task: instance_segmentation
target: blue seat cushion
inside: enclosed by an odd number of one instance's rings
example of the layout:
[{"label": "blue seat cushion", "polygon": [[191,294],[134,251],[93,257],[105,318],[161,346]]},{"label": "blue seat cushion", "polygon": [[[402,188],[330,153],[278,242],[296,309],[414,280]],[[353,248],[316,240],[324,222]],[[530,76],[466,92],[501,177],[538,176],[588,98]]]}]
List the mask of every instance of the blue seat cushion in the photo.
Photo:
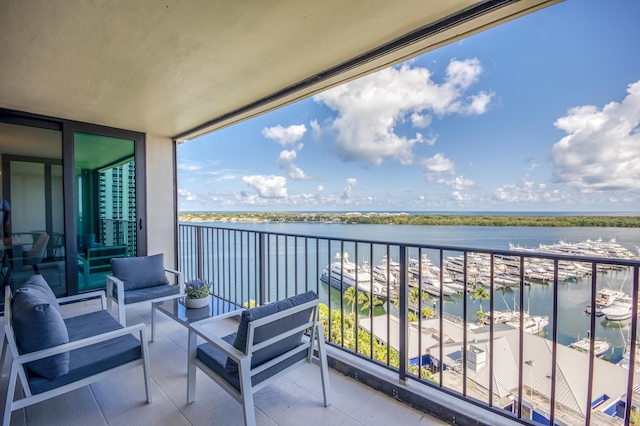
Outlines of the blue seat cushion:
[{"label": "blue seat cushion", "polygon": [[164,269],[163,254],[158,254],[149,256],[126,258],[115,258],[111,259],[111,267],[114,276],[123,281],[125,290],[131,290],[151,287],[169,284]]},{"label": "blue seat cushion", "polygon": [[[229,373],[225,367],[227,360],[227,355],[209,343],[205,343],[198,346],[197,351],[197,358],[224,380],[240,392],[239,373],[237,369],[234,373]],[[263,371],[252,377],[252,387],[258,384],[289,367],[297,362],[305,359],[307,355],[307,351],[301,351],[293,356]],[[236,337],[236,333],[221,338],[231,345]],[[300,346],[303,343],[299,342]]]},{"label": "blue seat cushion", "polygon": [[43,294],[49,304],[57,310],[60,311],[60,307],[56,297],[51,288],[46,281],[42,275],[32,275],[25,283],[20,286],[20,288],[26,288],[26,287],[40,290]]},{"label": "blue seat cushion", "polygon": [[[41,393],[83,379],[137,359],[142,356],[140,340],[131,334],[109,340],[75,350],[69,352],[69,369],[68,373],[53,380],[48,379],[35,374],[29,374],[29,384],[33,394]],[[123,328],[121,324],[106,310],[102,310],[64,320],[67,326],[70,341],[75,341]]]},{"label": "blue seat cushion", "polygon": [[[233,346],[245,354],[247,349],[247,338],[248,326],[250,322],[285,310],[317,299],[316,293],[311,291],[272,303],[243,311]],[[312,309],[310,309],[288,316],[255,329],[254,338],[254,344],[262,342],[286,331],[301,325],[309,321]],[[300,343],[303,332],[299,332],[253,353],[252,358],[252,368],[288,351]],[[233,374],[239,370],[236,361],[228,359],[225,364],[226,373]]]},{"label": "blue seat cushion", "polygon": [[[125,305],[128,304],[166,297],[174,295],[178,295],[180,291],[178,286],[168,284],[163,285],[126,291],[125,290],[124,301]],[[117,300],[119,300],[116,288],[113,289],[113,297]]]},{"label": "blue seat cushion", "polygon": [[[16,292],[12,299],[11,305],[12,313],[12,325],[18,349],[21,354],[37,351],[68,343],[69,337],[64,321],[56,307],[51,305],[49,297],[37,286],[21,286]],[[69,367],[69,354],[65,352],[26,364],[28,369],[47,379],[52,380],[68,373]]]}]

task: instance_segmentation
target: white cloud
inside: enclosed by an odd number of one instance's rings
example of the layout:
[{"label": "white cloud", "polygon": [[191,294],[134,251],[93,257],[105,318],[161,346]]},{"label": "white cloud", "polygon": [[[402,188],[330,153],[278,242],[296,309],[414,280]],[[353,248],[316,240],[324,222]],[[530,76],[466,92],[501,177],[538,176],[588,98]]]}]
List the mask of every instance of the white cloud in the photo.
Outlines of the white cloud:
[{"label": "white cloud", "polygon": [[207,176],[206,180],[210,182],[211,181],[217,182],[234,180],[239,178],[240,176],[238,173],[232,170],[215,170],[207,172]]},{"label": "white cloud", "polygon": [[350,199],[352,194],[352,188],[356,186],[358,182],[356,178],[347,178],[347,185],[345,188],[341,197],[341,199],[345,201]]},{"label": "white cloud", "polygon": [[177,165],[179,170],[192,171],[196,171],[202,169],[201,165],[193,164],[185,162],[181,162]]},{"label": "white cloud", "polygon": [[292,163],[292,164],[289,165],[288,170],[288,176],[295,180],[303,180],[308,179],[308,178],[302,169],[301,169]]},{"label": "white cloud", "polygon": [[473,198],[468,194],[464,194],[458,191],[453,191],[450,196],[453,201],[463,202],[468,201],[469,201]]},{"label": "white cloud", "polygon": [[440,117],[454,113],[466,115],[484,113],[494,95],[482,92],[466,97],[466,92],[472,84],[476,82],[482,70],[479,60],[475,58],[462,61],[452,60],[447,68],[444,81],[441,85],[432,81],[430,72],[427,68],[411,67],[408,62],[401,66],[389,68],[337,87],[313,97],[316,102],[322,102],[339,114],[330,126],[338,133],[333,146],[336,151],[345,161],[362,160],[379,165],[387,158],[392,158],[404,164],[411,164],[413,160],[413,149],[416,144],[424,141],[423,136],[419,133],[413,138],[398,135],[394,129],[400,123],[410,120],[415,127],[423,128],[429,125],[433,115]]},{"label": "white cloud", "polygon": [[439,179],[437,183],[446,185],[448,187],[456,191],[473,189],[475,186],[475,182],[460,175],[451,180]]},{"label": "white cloud", "polygon": [[312,130],[312,134],[315,139],[319,139],[322,133],[322,129],[320,125],[317,121],[318,120],[313,119],[310,123],[310,126]]},{"label": "white cloud", "polygon": [[270,139],[284,146],[284,145],[293,144],[302,138],[307,130],[305,124],[299,125],[292,125],[286,128],[281,125],[279,125],[272,127],[267,127],[262,130],[262,135],[266,138]]},{"label": "white cloud", "polygon": [[197,199],[196,195],[192,194],[191,192],[186,189],[182,188],[179,188],[178,191],[178,196],[182,198],[184,198],[188,201],[194,201]]},{"label": "white cloud", "polygon": [[296,151],[292,150],[285,150],[280,153],[278,161],[281,162],[291,162],[296,159],[297,155]]},{"label": "white cloud", "polygon": [[424,128],[428,127],[431,123],[432,119],[430,115],[425,115],[415,112],[411,115],[411,121],[413,126],[419,128]]},{"label": "white cloud", "polygon": [[551,189],[545,184],[537,184],[531,181],[524,181],[521,183],[507,184],[495,190],[493,195],[493,199],[500,202],[514,203],[535,202],[542,202],[551,203],[563,201],[568,201],[569,197],[558,189]]},{"label": "white cloud", "polygon": [[[280,153],[278,161],[280,168],[287,170],[288,176],[295,180],[300,180],[309,179],[306,175],[303,170],[296,166],[293,162],[296,159],[297,155],[296,151],[292,150],[285,150]],[[301,150],[304,144],[298,144],[296,150]]]},{"label": "white cloud", "polygon": [[270,176],[260,175],[255,175],[253,176],[244,176],[242,180],[258,191],[259,196],[263,198],[284,198],[288,196],[286,185],[286,177],[271,175]]},{"label": "white cloud", "polygon": [[628,95],[620,102],[610,102],[600,110],[594,106],[580,106],[570,109],[566,116],[559,118],[554,124],[557,128],[565,131],[567,135],[554,145],[551,151],[551,157],[554,167],[553,174],[556,182],[564,183],[585,192],[618,190],[625,191],[640,191],[640,132],[638,128],[640,121],[640,81],[627,86]]},{"label": "white cloud", "polygon": [[427,178],[431,179],[443,173],[447,173],[451,174],[455,173],[455,167],[454,162],[446,158],[442,153],[438,153],[431,157],[423,160],[422,163],[425,169],[424,174]]}]

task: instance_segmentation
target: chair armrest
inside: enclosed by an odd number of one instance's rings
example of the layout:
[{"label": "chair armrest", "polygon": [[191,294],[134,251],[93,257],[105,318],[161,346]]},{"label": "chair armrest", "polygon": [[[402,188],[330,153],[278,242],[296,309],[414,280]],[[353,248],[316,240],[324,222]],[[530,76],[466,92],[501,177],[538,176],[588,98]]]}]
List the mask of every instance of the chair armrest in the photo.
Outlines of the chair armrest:
[{"label": "chair armrest", "polygon": [[118,296],[120,301],[124,303],[124,282],[116,277],[112,276],[106,276],[106,285],[107,297],[113,299],[113,286],[115,283]]},{"label": "chair armrest", "polygon": [[55,355],[95,344],[101,342],[110,340],[122,336],[136,332],[140,332],[140,338],[141,346],[146,340],[146,326],[142,323],[131,326],[75,341],[45,349],[20,355],[14,360],[19,364],[23,364]]},{"label": "chair armrest", "polygon": [[164,268],[165,272],[167,272],[173,274],[178,278],[178,282],[179,290],[180,294],[184,294],[185,288],[184,279],[184,275],[179,271],[169,268]]},{"label": "chair armrest", "polygon": [[[228,343],[218,336],[214,335],[210,330],[207,330],[202,326],[204,321],[200,321],[197,323],[189,325],[189,333],[195,333],[206,341],[220,350],[233,360],[239,363],[243,359],[249,356]],[[219,317],[213,317],[214,320],[223,319]],[[210,323],[211,321],[205,321]]]},{"label": "chair armrest", "polygon": [[85,299],[100,297],[101,301],[102,310],[106,310],[106,296],[104,290],[98,290],[90,292],[75,295],[57,298],[58,303],[60,304],[77,301]]}]

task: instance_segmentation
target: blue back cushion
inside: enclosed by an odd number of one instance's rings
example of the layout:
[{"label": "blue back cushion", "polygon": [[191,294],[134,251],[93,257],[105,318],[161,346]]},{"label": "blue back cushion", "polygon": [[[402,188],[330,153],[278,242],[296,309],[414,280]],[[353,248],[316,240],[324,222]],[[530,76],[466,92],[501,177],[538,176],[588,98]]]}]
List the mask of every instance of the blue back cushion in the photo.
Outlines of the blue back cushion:
[{"label": "blue back cushion", "polygon": [[111,259],[111,267],[114,276],[123,281],[125,291],[170,284],[164,270],[163,254],[158,254],[149,256],[128,258],[115,258]]},{"label": "blue back cushion", "polygon": [[60,307],[55,295],[46,281],[42,275],[32,275],[20,288],[29,288],[33,290],[41,291],[43,296],[49,304],[57,310],[60,311]]},{"label": "blue back cushion", "polygon": [[[51,304],[49,299],[38,285],[30,285],[26,284],[17,289],[12,301],[12,325],[19,351],[25,354],[70,342],[66,326],[58,310]],[[69,372],[69,353],[66,352],[26,364],[28,369],[50,380],[54,380]]]},{"label": "blue back cushion", "polygon": [[[233,346],[246,354],[248,327],[250,322],[317,299],[316,292],[309,291],[298,295],[269,304],[243,311]],[[259,343],[277,335],[301,325],[309,321],[312,308],[270,323],[256,329],[254,335],[254,344]],[[252,367],[257,366],[290,350],[300,343],[303,331],[255,352],[252,356]],[[230,374],[235,374],[238,370],[238,363],[228,358],[225,367],[225,371]]]}]

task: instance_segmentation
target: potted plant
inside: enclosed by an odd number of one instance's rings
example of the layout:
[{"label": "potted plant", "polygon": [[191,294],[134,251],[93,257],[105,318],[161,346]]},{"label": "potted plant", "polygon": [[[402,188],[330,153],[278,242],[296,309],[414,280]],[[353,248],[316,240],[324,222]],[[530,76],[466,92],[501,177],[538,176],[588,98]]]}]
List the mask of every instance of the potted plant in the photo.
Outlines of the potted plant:
[{"label": "potted plant", "polygon": [[195,280],[190,280],[185,283],[185,292],[186,296],[185,301],[185,306],[188,308],[201,308],[208,305],[210,293],[211,284],[201,279],[193,279]]}]

